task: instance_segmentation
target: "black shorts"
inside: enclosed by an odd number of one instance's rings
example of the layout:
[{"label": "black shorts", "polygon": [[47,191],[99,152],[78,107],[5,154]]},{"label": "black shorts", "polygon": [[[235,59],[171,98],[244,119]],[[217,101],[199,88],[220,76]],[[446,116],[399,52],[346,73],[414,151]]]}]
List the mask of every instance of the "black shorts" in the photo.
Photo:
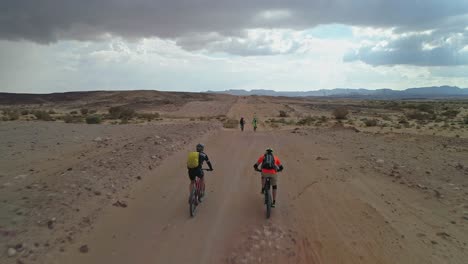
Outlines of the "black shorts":
[{"label": "black shorts", "polygon": [[195,169],[188,169],[188,175],[191,181],[193,181],[197,178],[195,177],[203,178],[204,174],[202,170],[197,168]]}]

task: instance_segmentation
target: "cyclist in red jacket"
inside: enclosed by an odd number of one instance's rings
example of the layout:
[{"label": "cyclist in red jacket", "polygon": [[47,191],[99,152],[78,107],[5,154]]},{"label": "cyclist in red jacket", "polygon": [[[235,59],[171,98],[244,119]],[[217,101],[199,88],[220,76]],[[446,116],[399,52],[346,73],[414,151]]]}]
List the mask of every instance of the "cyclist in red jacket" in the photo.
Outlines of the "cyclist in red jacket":
[{"label": "cyclist in red jacket", "polygon": [[[268,148],[264,155],[260,156],[258,160],[254,165],[254,169],[261,172],[262,191],[261,192],[263,195],[264,191],[265,180],[267,176],[271,178],[271,183],[273,191],[273,200],[272,207],[275,207],[276,200],[277,184],[277,173],[284,169],[282,164],[277,156],[273,155],[273,150],[270,148]],[[257,167],[261,166],[261,170]]]}]

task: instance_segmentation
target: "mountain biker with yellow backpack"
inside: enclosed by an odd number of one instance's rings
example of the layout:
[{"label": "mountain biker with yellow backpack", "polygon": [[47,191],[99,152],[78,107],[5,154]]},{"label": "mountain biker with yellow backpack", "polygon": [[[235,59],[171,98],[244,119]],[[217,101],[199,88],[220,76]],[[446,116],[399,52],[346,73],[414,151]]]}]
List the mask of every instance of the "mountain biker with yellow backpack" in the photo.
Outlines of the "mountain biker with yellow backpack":
[{"label": "mountain biker with yellow backpack", "polygon": [[188,170],[188,174],[190,181],[189,190],[189,194],[191,194],[194,187],[196,177],[200,178],[200,182],[202,187],[201,197],[198,199],[201,203],[201,199],[204,195],[205,186],[204,177],[204,173],[202,169],[203,162],[206,162],[209,168],[207,171],[213,171],[212,165],[208,157],[204,152],[204,144],[197,144],[196,148],[196,152],[190,152],[188,157],[187,166]]}]

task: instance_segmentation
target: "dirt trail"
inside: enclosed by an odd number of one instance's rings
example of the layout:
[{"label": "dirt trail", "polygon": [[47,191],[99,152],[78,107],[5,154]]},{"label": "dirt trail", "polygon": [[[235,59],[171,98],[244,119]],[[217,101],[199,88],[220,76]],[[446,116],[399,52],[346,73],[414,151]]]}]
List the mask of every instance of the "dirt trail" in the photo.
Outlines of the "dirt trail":
[{"label": "dirt trail", "polygon": [[[152,175],[137,183],[130,195],[127,208],[107,207],[91,231],[80,238],[63,253],[54,253],[46,257],[46,263],[323,263],[463,263],[467,260],[466,245],[467,229],[465,224],[456,229],[449,229],[447,236],[439,238],[436,231],[450,221],[445,207],[436,201],[424,200],[421,193],[392,182],[387,178],[377,175],[365,166],[365,161],[357,160],[350,149],[342,149],[340,144],[316,143],[318,137],[329,137],[329,132],[324,130],[306,140],[307,134],[292,134],[288,131],[255,133],[251,132],[225,131],[206,137],[206,150],[214,165],[215,171],[207,174],[207,198],[199,209],[196,218],[189,218],[187,201],[187,178],[184,166],[186,150],[179,152],[164,161]],[[260,192],[259,177],[252,169],[252,165],[267,145],[276,149],[286,168],[280,179],[278,203],[270,220],[265,219]],[[84,244],[88,245],[90,251],[85,254],[79,252],[78,247]],[[315,154],[310,156],[311,148]]]}]

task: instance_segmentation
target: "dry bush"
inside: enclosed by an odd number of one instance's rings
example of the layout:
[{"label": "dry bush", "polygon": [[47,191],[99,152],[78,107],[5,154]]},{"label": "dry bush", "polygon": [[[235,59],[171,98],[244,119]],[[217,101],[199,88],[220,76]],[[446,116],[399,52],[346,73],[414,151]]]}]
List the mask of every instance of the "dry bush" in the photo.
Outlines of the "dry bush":
[{"label": "dry bush", "polygon": [[346,118],[349,113],[349,112],[346,108],[342,107],[337,107],[339,108],[334,109],[333,113],[332,113],[335,118],[339,120],[346,119]]},{"label": "dry bush", "polygon": [[27,115],[31,112],[29,110],[25,109],[21,111],[21,115]]},{"label": "dry bush", "polygon": [[80,113],[83,115],[87,115],[89,111],[87,108],[82,108],[81,110],[80,108]]},{"label": "dry bush", "polygon": [[20,115],[19,111],[15,109],[6,109],[2,111],[4,116],[2,120],[6,121],[10,121],[17,120],[19,119]]},{"label": "dry bush", "polygon": [[109,114],[111,119],[130,119],[134,117],[136,113],[135,112],[133,109],[121,106],[117,106],[115,107],[110,107],[109,110]]},{"label": "dry bush", "polygon": [[151,121],[160,117],[159,113],[139,113],[138,112],[137,117],[141,119],[146,119],[147,121]]},{"label": "dry bush", "polygon": [[75,116],[67,114],[67,115],[64,116],[63,119],[65,123],[81,123],[83,122],[83,118],[80,116]]},{"label": "dry bush", "polygon": [[35,110],[37,111],[33,111],[33,115],[37,118],[35,119],[46,121],[54,121],[54,120],[47,111],[39,110]]},{"label": "dry bush", "polygon": [[282,110],[280,110],[279,113],[279,117],[288,117],[288,115],[286,111]]},{"label": "dry bush", "polygon": [[364,124],[368,127],[372,127],[377,126],[378,122],[378,120],[374,119],[366,119],[364,122]]},{"label": "dry bush", "polygon": [[234,119],[228,119],[223,123],[223,127],[226,128],[238,128],[239,124],[238,120]]},{"label": "dry bush", "polygon": [[303,118],[296,122],[297,125],[305,126],[305,125],[309,126],[314,124],[313,123],[317,120],[313,117],[309,116],[304,118]]},{"label": "dry bush", "polygon": [[433,120],[437,117],[433,114],[431,114],[424,112],[418,111],[414,110],[416,111],[412,111],[405,113],[405,115],[408,119],[423,120]]},{"label": "dry bush", "polygon": [[451,110],[447,110],[441,113],[441,115],[445,116],[449,118],[455,118],[460,112],[461,111],[457,110],[449,109]]},{"label": "dry bush", "polygon": [[70,113],[71,115],[75,115],[79,113],[76,111],[71,111]]},{"label": "dry bush", "polygon": [[101,117],[98,115],[93,115],[91,116],[87,116],[86,119],[86,123],[89,124],[100,124],[102,121]]}]

